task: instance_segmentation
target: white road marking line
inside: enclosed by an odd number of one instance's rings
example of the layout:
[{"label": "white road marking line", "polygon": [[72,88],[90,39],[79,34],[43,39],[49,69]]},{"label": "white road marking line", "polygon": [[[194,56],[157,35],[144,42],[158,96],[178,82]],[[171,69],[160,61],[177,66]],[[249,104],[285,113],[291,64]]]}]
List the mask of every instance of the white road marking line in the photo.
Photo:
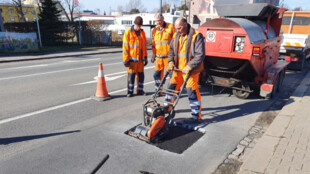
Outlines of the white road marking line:
[{"label": "white road marking line", "polygon": [[[8,68],[4,68],[0,69],[1,70],[12,70],[16,69],[29,68],[39,67],[53,65],[65,63],[71,63],[82,62],[89,61],[100,60],[103,58],[91,58],[93,59],[86,58],[88,59],[78,60],[65,60],[58,62],[47,64],[27,66],[16,67]],[[115,58],[104,58],[104,60],[115,60]],[[108,55],[114,54],[118,54],[116,53],[108,53],[110,54],[106,54],[106,56],[103,57],[106,57]]]},{"label": "white road marking line", "polygon": [[[81,103],[92,99],[90,98],[86,98],[82,99],[71,102],[56,106],[44,109],[29,113],[18,116],[13,117],[6,119],[0,120],[0,125],[6,123],[10,122],[24,118],[30,117],[35,115],[50,111],[58,109],[69,106],[79,103]],[[115,94],[120,92],[127,91],[127,88],[125,88],[123,89],[111,92],[108,94]],[[151,84],[156,82],[155,81],[151,81],[144,84],[145,85]]]},{"label": "white road marking line", "polygon": [[114,77],[105,76],[105,81],[107,82],[108,81],[112,81],[122,77],[126,75],[127,74],[122,74],[124,75],[112,76]]},{"label": "white road marking line", "polygon": [[0,69],[3,70],[12,70],[17,69],[30,68],[41,67],[45,67],[49,65],[47,64],[39,64],[39,65],[25,66],[18,67],[6,68]]},{"label": "white road marking line", "polygon": [[[68,86],[78,86],[88,84],[97,83],[97,79],[98,77],[97,76],[93,78],[96,80],[84,82],[76,84],[70,85]],[[108,81],[112,81],[122,77],[126,75],[127,74],[125,74],[121,75],[112,77],[109,77],[105,75],[105,81],[107,82]]]},{"label": "white road marking line", "polygon": [[89,68],[98,67],[96,66],[87,66],[89,67],[85,67],[70,69],[55,71],[53,71],[41,73],[34,74],[24,75],[12,77],[0,78],[0,81],[5,80],[15,79],[17,78],[28,77],[42,75],[50,74],[55,73],[70,71],[75,70],[85,69]]},{"label": "white road marking line", "polygon": [[[107,76],[116,75],[120,74],[127,73],[127,71],[120,71],[122,72],[118,72],[104,75]],[[144,70],[150,69],[156,67],[154,66],[148,66],[150,67],[145,67]]]},{"label": "white road marking line", "polygon": [[78,86],[88,84],[96,83],[98,81],[96,80],[92,80],[94,81],[89,81],[81,83],[69,85],[70,86]]},{"label": "white road marking line", "polygon": [[[127,72],[128,71],[123,71],[119,72],[108,74],[105,75],[105,80],[108,81],[112,81],[122,77],[123,76],[125,76]],[[93,81],[89,81],[75,84],[69,85],[70,86],[76,86],[90,84],[95,83],[98,81],[96,80],[91,80]],[[143,68],[146,69],[144,70],[153,68],[156,66],[149,66],[151,67],[147,67]],[[117,75],[119,74],[123,74],[123,75],[112,77],[108,77],[113,75]],[[97,75],[96,77],[93,78],[96,79],[97,79]]]},{"label": "white road marking line", "polygon": [[[77,68],[68,69],[64,70],[54,71],[47,72],[34,74],[25,75],[10,77],[0,78],[0,81],[5,80],[9,80],[19,78],[29,77],[34,76],[43,75],[55,73],[70,71],[84,69],[96,67],[98,67],[98,65],[94,66],[90,66]],[[103,64],[103,66],[115,65],[116,64],[120,64],[123,62],[118,62],[120,63]]]},{"label": "white road marking line", "polygon": [[91,100],[90,98],[87,98],[83,99],[75,101],[60,105],[44,109],[29,113],[14,117],[2,120],[0,120],[0,124],[8,123],[9,122],[20,119],[29,117],[35,115],[50,111],[54,110],[68,106],[79,103],[86,101]]},{"label": "white road marking line", "polygon": [[[113,94],[125,91],[127,91],[127,88],[122,88],[124,89],[116,90],[118,91],[109,92],[109,94]],[[150,84],[155,83],[155,81],[151,81],[143,84],[146,85]],[[135,91],[136,87],[136,85],[134,89]]]}]

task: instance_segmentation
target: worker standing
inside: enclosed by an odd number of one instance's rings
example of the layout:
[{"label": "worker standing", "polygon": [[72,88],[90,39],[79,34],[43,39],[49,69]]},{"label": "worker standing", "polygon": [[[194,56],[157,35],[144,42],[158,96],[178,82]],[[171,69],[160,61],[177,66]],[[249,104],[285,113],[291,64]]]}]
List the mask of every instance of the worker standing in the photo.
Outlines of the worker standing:
[{"label": "worker standing", "polygon": [[[198,85],[199,76],[199,72],[203,70],[203,63],[205,56],[205,50],[204,39],[201,33],[190,26],[184,18],[178,18],[175,23],[176,32],[173,37],[170,44],[170,49],[168,59],[168,66],[167,70],[171,71],[175,68],[182,70],[182,72],[176,71],[174,70],[167,89],[179,91],[180,87],[183,83],[188,72],[190,76],[186,84],[186,88],[190,105],[192,118],[187,119],[183,122],[188,123],[196,123],[200,122],[201,118],[201,97]],[[165,97],[165,102],[173,102],[175,96],[168,92]]]},{"label": "worker standing", "polygon": [[123,63],[127,70],[127,97],[131,97],[133,96],[135,77],[137,77],[137,95],[145,95],[145,92],[143,91],[144,83],[144,66],[146,66],[148,62],[147,57],[147,43],[145,33],[141,28],[143,23],[143,21],[142,17],[138,16],[137,16],[134,21],[134,25],[130,28],[125,31],[123,39]]},{"label": "worker standing", "polygon": [[151,61],[153,64],[155,61],[155,71],[153,76],[155,81],[155,91],[159,90],[158,89],[164,73],[164,69],[167,69],[168,61],[168,57],[170,42],[175,32],[175,29],[173,25],[164,21],[164,17],[159,13],[158,12],[155,16],[156,27],[152,30],[152,53],[153,53]]}]

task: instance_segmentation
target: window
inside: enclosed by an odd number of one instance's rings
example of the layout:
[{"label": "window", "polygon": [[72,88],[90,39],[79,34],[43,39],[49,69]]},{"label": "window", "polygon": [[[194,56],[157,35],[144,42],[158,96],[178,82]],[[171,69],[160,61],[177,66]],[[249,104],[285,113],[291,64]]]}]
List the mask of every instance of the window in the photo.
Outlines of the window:
[{"label": "window", "polygon": [[14,17],[10,17],[10,19],[13,23],[15,20],[15,18]]},{"label": "window", "polygon": [[132,24],[132,21],[130,20],[122,20],[122,24]]},{"label": "window", "polygon": [[25,16],[25,21],[28,22],[30,20],[26,17]]},{"label": "window", "polygon": [[24,14],[27,14],[28,11],[25,9],[23,11]]},{"label": "window", "polygon": [[[293,25],[309,25],[310,23],[310,18],[308,17],[294,17],[293,20]],[[291,17],[283,17],[282,21],[282,25],[290,25]]]},{"label": "window", "polygon": [[10,14],[13,14],[14,10],[10,8],[9,11]]},{"label": "window", "polygon": [[32,14],[35,14],[35,10],[32,10]]},{"label": "window", "polygon": [[151,19],[149,22],[150,26],[152,23]]},{"label": "window", "polygon": [[33,18],[33,22],[36,22],[36,18]]}]

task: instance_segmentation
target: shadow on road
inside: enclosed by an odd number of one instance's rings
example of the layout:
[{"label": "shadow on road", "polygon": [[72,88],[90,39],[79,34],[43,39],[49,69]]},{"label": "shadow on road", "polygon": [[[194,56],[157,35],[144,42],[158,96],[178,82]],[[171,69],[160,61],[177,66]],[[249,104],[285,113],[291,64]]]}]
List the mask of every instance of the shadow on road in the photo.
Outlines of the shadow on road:
[{"label": "shadow on road", "polygon": [[9,144],[14,143],[25,141],[37,139],[44,138],[48,137],[61,135],[73,133],[80,132],[80,130],[74,130],[76,131],[71,131],[55,133],[45,134],[38,135],[26,136],[17,137],[7,138],[0,138],[0,145],[5,145]]}]

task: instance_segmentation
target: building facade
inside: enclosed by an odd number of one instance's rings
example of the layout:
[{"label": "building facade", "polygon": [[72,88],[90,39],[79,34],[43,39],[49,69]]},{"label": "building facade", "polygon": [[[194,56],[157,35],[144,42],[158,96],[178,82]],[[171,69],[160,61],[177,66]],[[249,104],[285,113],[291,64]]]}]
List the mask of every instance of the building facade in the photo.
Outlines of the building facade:
[{"label": "building facade", "polygon": [[[35,9],[34,6],[30,5],[23,5],[22,10],[23,15],[24,13],[25,21],[22,18],[18,11],[19,9],[15,6],[11,4],[5,3],[0,3],[0,10],[2,11],[3,23],[20,22],[27,22],[36,21]],[[39,9],[36,9],[36,10],[39,15]]]}]

